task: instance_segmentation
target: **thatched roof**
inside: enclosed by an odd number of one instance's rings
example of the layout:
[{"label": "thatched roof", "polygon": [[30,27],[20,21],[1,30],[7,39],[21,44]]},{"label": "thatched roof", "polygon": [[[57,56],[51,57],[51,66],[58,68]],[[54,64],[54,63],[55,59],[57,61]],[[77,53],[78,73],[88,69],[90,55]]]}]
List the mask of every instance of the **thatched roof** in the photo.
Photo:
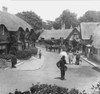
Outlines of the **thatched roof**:
[{"label": "thatched roof", "polygon": [[99,24],[95,30],[95,32],[93,36],[93,41],[92,45],[96,48],[99,48],[100,50],[100,26]]},{"label": "thatched roof", "polygon": [[80,24],[81,31],[81,35],[82,39],[87,40],[89,40],[92,34],[93,35],[95,33],[95,29],[98,23],[96,22],[84,22]]},{"label": "thatched roof", "polygon": [[60,39],[58,38],[63,37],[65,40],[73,30],[74,29],[60,29],[58,30],[43,30],[45,31],[41,34],[39,38],[51,39],[53,37],[56,39]]},{"label": "thatched roof", "polygon": [[4,27],[6,27],[8,31],[17,31],[19,28],[20,27],[24,29],[24,31],[27,27],[29,30],[33,28],[26,22],[20,18],[14,15],[10,14],[6,12],[1,12],[0,10],[0,26],[2,24],[6,26]]}]

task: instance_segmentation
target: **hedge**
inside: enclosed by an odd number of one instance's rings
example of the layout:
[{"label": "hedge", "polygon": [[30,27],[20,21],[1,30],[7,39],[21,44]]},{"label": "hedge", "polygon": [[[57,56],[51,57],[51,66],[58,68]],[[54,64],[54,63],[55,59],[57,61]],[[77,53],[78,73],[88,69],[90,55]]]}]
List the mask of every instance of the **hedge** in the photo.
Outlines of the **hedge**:
[{"label": "hedge", "polygon": [[14,92],[14,93],[9,92],[9,94],[88,94],[84,92],[79,92],[79,90],[74,88],[73,87],[70,91],[68,88],[61,87],[56,85],[53,85],[49,84],[51,85],[45,84],[35,84],[37,85],[32,84],[32,87],[31,85],[30,90],[26,91],[23,92],[16,89]]},{"label": "hedge", "polygon": [[7,55],[0,55],[0,58],[8,60],[12,58],[13,55],[9,54]]},{"label": "hedge", "polygon": [[36,55],[38,51],[38,49],[36,48],[32,48],[30,49],[26,49],[21,51],[17,51],[16,55],[18,59],[27,59],[31,57],[32,55]]}]

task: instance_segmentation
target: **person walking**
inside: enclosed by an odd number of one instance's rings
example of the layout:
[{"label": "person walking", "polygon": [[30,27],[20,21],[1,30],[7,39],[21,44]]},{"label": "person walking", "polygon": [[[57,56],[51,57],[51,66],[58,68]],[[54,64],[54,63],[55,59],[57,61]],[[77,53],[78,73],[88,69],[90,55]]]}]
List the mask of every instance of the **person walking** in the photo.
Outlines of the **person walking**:
[{"label": "person walking", "polygon": [[17,60],[16,56],[13,55],[11,59],[12,67],[12,68],[16,68],[15,64],[17,64]]},{"label": "person walking", "polygon": [[80,57],[80,55],[78,51],[76,53],[76,60],[75,65],[79,65]]},{"label": "person walking", "polygon": [[73,56],[74,58],[72,51],[70,50],[68,55],[69,57],[69,64],[72,64],[73,62]]},{"label": "person walking", "polygon": [[65,56],[62,56],[60,60],[60,61],[57,62],[57,66],[60,70],[61,74],[61,80],[64,80],[65,78],[65,71],[67,70],[67,66],[64,65],[67,64],[65,58]]},{"label": "person walking", "polygon": [[68,52],[63,50],[63,51],[60,52],[60,56],[63,57],[61,56],[65,56],[66,63],[69,64]]},{"label": "person walking", "polygon": [[40,49],[39,54],[39,59],[41,59],[42,54]]}]

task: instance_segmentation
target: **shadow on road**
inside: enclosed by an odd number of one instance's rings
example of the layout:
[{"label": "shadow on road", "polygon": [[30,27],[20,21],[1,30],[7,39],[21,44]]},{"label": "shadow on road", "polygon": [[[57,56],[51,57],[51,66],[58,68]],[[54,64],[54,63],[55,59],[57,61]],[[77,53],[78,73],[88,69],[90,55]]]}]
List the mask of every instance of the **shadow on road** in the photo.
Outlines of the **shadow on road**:
[{"label": "shadow on road", "polygon": [[[61,77],[57,77],[53,79],[58,79],[62,80]],[[65,80],[67,79],[62,79]]]},{"label": "shadow on road", "polygon": [[96,67],[91,68],[98,72],[100,72],[100,68]]},{"label": "shadow on road", "polygon": [[61,81],[61,77],[57,77],[55,78],[53,79],[60,79]]}]

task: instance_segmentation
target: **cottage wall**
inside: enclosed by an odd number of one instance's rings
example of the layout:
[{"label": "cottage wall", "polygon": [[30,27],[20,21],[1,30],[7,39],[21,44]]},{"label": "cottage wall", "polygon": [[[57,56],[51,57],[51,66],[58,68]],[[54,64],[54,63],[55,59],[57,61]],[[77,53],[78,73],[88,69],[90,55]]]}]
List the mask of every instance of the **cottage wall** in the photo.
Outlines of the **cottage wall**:
[{"label": "cottage wall", "polygon": [[100,62],[100,49],[96,49],[96,51],[93,51],[92,54],[90,54],[89,58],[97,62]]},{"label": "cottage wall", "polygon": [[98,62],[100,62],[100,49],[97,49],[97,54],[93,54],[93,59]]},{"label": "cottage wall", "polygon": [[0,25],[0,54],[7,53],[8,49],[7,50],[9,40],[8,39],[9,35],[10,37],[9,33],[6,28],[2,25]]}]

